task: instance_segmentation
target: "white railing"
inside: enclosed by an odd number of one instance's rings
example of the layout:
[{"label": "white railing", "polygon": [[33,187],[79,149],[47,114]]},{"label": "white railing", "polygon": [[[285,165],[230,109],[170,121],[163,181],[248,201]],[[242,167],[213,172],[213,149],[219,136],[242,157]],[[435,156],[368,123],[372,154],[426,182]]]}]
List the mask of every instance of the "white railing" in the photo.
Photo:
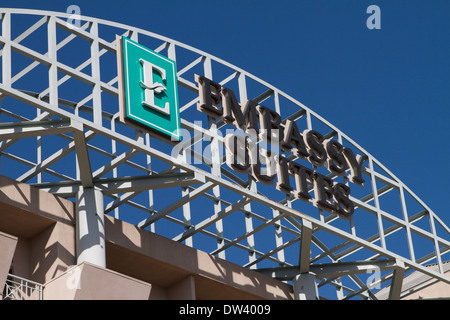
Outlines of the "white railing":
[{"label": "white railing", "polygon": [[2,300],[43,300],[43,285],[14,275],[8,274],[2,298]]}]

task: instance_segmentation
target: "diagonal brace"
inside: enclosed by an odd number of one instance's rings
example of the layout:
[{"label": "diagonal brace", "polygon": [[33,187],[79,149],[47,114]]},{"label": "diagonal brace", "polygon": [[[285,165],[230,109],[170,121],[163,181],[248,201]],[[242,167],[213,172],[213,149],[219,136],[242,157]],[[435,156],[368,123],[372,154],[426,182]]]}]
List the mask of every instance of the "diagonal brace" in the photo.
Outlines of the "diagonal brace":
[{"label": "diagonal brace", "polygon": [[300,247],[299,261],[300,273],[308,273],[310,268],[311,251],[312,229],[312,223],[304,218],[302,221],[302,227]]},{"label": "diagonal brace", "polygon": [[137,226],[141,228],[145,228],[151,224],[164,217],[182,206],[186,203],[190,201],[203,194],[214,187],[215,183],[209,181],[204,184],[193,191],[187,194],[181,198],[151,216],[137,224]]},{"label": "diagonal brace", "polygon": [[94,185],[101,190],[102,190],[104,195],[131,192],[137,192],[145,190],[154,189],[177,187],[203,183],[205,182],[205,177],[198,173],[190,172],[188,173],[155,174],[154,175],[131,177],[114,178],[94,179]]},{"label": "diagonal brace", "polygon": [[32,121],[28,121],[5,123],[0,124],[0,140],[16,139],[49,135],[52,135],[70,132],[73,131],[72,122],[66,118],[65,120],[54,120]]}]

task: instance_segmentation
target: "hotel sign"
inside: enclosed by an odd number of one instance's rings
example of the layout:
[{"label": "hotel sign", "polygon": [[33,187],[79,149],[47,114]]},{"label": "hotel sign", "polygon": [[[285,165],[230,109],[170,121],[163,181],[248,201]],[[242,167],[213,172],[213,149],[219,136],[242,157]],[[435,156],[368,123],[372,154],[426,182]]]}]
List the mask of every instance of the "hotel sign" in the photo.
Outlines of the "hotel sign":
[{"label": "hotel sign", "polygon": [[[235,133],[228,133],[223,139],[226,155],[226,163],[235,172],[252,175],[255,180],[268,185],[274,184],[278,190],[306,202],[311,202],[320,209],[337,214],[344,219],[350,217],[354,211],[354,205],[350,198],[350,188],[347,183],[338,182],[312,168],[303,165],[293,160],[300,159],[310,163],[314,168],[326,167],[333,176],[346,176],[350,182],[362,186],[364,182],[362,175],[362,163],[368,159],[366,155],[355,155],[351,149],[332,139],[327,139],[320,133],[311,129],[300,131],[295,121],[288,119],[284,122],[278,113],[252,100],[238,102],[234,92],[203,76],[196,75],[194,80],[198,83],[199,101],[196,108],[202,113],[236,127]],[[157,135],[170,141],[181,141],[180,119],[178,101],[176,67],[175,62],[125,37],[118,37],[118,59],[121,120],[144,126]],[[269,145],[276,145],[281,152],[273,152],[262,147],[262,140]],[[283,156],[282,152],[291,152],[294,157]],[[313,189],[313,197],[310,192],[310,185]]]},{"label": "hotel sign", "polygon": [[[337,214],[343,218],[348,218],[354,213],[354,205],[350,198],[350,187],[346,184],[335,181],[331,178],[286,157],[271,151],[262,149],[260,142],[264,141],[277,145],[281,151],[292,153],[297,158],[305,160],[315,167],[325,167],[335,176],[345,176],[349,170],[347,177],[352,183],[362,186],[364,182],[362,175],[362,163],[368,159],[366,155],[355,155],[351,149],[344,146],[334,139],[325,139],[321,133],[311,129],[307,129],[301,132],[295,122],[288,119],[283,123],[280,115],[276,112],[251,100],[238,103],[234,92],[203,76],[196,76],[196,81],[199,86],[199,102],[196,108],[203,113],[232,125],[241,130],[244,134],[227,134],[224,138],[227,165],[235,171],[244,174],[250,174],[259,182],[269,185],[274,184],[278,190],[307,202],[311,202],[317,207],[326,211]],[[314,198],[309,191],[309,186],[313,186]],[[290,180],[291,175],[294,179],[292,184]]]},{"label": "hotel sign", "polygon": [[159,136],[171,141],[181,141],[180,128],[180,119],[178,101],[178,90],[176,69],[176,65],[174,61],[156,52],[149,49],[138,43],[125,37],[120,37],[117,41],[118,52],[119,80],[119,90],[122,96],[120,99],[121,119],[124,122],[130,121],[136,124],[145,126]]}]

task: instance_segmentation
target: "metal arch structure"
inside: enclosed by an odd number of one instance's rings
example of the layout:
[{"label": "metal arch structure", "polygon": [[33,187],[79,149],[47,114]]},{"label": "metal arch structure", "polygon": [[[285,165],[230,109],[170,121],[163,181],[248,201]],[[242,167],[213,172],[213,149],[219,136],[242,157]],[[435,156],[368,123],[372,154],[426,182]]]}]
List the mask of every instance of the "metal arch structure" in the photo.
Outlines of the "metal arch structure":
[{"label": "metal arch structure", "polygon": [[[245,71],[209,54],[174,40],[134,27],[90,17],[75,17],[80,25],[72,23],[74,18],[71,14],[25,9],[0,9],[1,24],[0,143],[0,174],[76,201],[80,217],[91,198],[97,210],[198,249],[285,281],[294,281],[301,274],[315,274],[319,295],[337,299],[377,299],[376,291],[389,285],[391,299],[403,298],[412,292],[401,293],[402,278],[415,271],[425,274],[431,278],[427,285],[440,280],[450,285],[450,279],[444,274],[443,261],[448,260],[450,245],[450,229],[428,206],[374,157],[332,124],[290,96]],[[225,86],[233,88],[241,101],[249,99],[266,104],[286,119],[294,120],[303,128],[314,129],[367,157],[363,167],[364,187],[352,187],[351,200],[357,209],[350,219],[345,220],[256,182],[249,176],[241,176],[227,169],[224,157],[215,149],[223,139],[220,130],[226,130],[226,124],[210,120],[199,122],[200,117],[207,118],[194,108],[199,99],[194,74],[201,74]],[[180,101],[181,124],[187,135],[181,144],[184,152],[175,155],[173,147],[137,127],[119,122],[116,35],[124,35],[176,61]],[[104,249],[93,253],[98,264],[104,264]],[[427,268],[430,263],[437,264],[437,269]],[[96,230],[100,238],[105,230]]]}]

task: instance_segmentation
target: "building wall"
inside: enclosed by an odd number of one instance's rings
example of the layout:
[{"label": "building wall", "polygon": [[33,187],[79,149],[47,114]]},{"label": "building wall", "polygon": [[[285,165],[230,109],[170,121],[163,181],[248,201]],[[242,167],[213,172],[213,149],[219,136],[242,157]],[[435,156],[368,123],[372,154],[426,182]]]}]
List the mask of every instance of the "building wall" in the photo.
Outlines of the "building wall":
[{"label": "building wall", "polygon": [[[445,283],[439,282],[436,283],[425,288],[419,290],[410,295],[406,296],[404,300],[430,299],[438,299],[443,298],[450,299],[450,285]],[[448,273],[447,274],[448,277],[450,274]]]},{"label": "building wall", "polygon": [[[279,281],[155,234],[109,216],[105,216],[106,252],[106,269],[86,263],[76,266],[75,233],[75,206],[72,202],[5,177],[0,177],[0,230],[6,238],[14,241],[2,241],[13,254],[11,266],[13,274],[39,283],[44,284],[44,299],[124,299],[132,297],[134,299],[292,299],[292,287]],[[0,266],[0,287],[2,278],[6,278],[9,262],[4,258],[4,267]]]},{"label": "building wall", "polygon": [[42,192],[25,184],[20,183],[8,178],[0,177],[0,231],[18,238],[17,247],[15,251],[12,263],[13,274],[41,283],[44,283],[67,269],[69,265],[75,264],[74,223],[74,203],[48,193]]},{"label": "building wall", "polygon": [[[438,281],[433,281],[430,276],[420,273],[416,271],[408,276],[404,279],[402,288],[405,295],[404,300],[431,299],[450,299],[450,284]],[[447,277],[450,277],[450,261],[446,261],[442,263],[443,271]],[[437,264],[432,264],[427,267],[436,272],[439,270]]]}]

